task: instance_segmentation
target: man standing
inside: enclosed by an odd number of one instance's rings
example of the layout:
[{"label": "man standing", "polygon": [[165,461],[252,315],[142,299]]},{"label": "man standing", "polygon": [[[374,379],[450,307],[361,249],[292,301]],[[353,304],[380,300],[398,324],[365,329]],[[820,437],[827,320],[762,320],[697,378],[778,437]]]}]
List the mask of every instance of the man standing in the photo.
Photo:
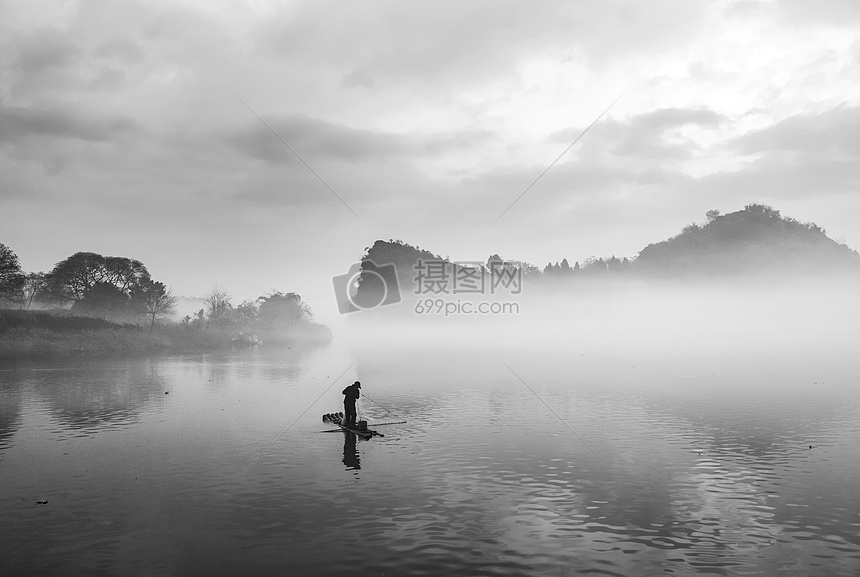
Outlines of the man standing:
[{"label": "man standing", "polygon": [[351,428],[355,428],[356,424],[356,402],[360,395],[360,391],[361,385],[359,381],[355,381],[353,384],[345,388],[341,393],[345,396],[344,401],[344,426]]}]

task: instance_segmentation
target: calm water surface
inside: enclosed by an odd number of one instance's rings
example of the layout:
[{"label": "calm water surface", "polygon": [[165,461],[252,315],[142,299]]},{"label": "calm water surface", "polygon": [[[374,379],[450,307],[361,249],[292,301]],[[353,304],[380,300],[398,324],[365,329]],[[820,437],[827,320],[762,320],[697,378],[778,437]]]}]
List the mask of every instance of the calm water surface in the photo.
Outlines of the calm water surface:
[{"label": "calm water surface", "polygon": [[[330,575],[350,570],[359,575],[655,575],[660,573],[727,575],[860,575],[860,408],[857,358],[853,354],[708,352],[678,346],[670,353],[611,353],[599,347],[549,347],[525,354],[514,348],[455,350],[419,346],[368,350],[336,343],[316,350],[249,350],[224,355],[3,367],[0,377],[0,575]],[[359,408],[369,422],[408,421],[378,428],[385,436],[366,441],[328,429],[320,415],[342,409],[342,387],[359,378],[367,395]]]}]

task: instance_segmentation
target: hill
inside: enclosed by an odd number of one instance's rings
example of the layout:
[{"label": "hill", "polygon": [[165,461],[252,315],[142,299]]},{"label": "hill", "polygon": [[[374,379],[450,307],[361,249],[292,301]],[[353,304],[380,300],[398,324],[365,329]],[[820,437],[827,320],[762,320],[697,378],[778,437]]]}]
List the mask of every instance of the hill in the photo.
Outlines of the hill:
[{"label": "hill", "polygon": [[[716,211],[708,211],[706,224],[690,224],[672,238],[646,246],[635,259],[591,258],[570,267],[565,259],[561,265],[548,265],[543,272],[528,263],[504,260],[492,255],[482,270],[485,277],[492,260],[503,262],[507,268],[518,268],[529,282],[556,286],[560,282],[601,283],[601,279],[620,281],[637,278],[664,279],[709,279],[774,278],[788,280],[812,280],[837,276],[860,277],[860,255],[854,250],[829,238],[823,228],[813,223],[802,223],[793,218],[782,216],[779,211],[765,205],[751,204],[739,211],[723,215]],[[447,260],[401,241],[377,241],[366,251],[362,259],[363,272],[372,269],[371,260],[382,271],[383,277],[362,273],[356,298],[361,308],[372,308],[385,301],[385,285],[391,286],[389,277],[392,268],[396,271],[403,297],[410,294],[415,287],[417,261]],[[449,263],[453,271],[462,269],[456,263]]]},{"label": "hill", "polygon": [[781,216],[779,211],[765,205],[751,204],[740,211],[720,216],[715,211],[709,212],[709,222],[703,225],[691,224],[675,237],[645,247],[633,263],[632,271],[655,276],[671,278],[695,276],[728,277],[759,275],[784,275],[797,278],[812,278],[818,275],[845,272],[860,273],[860,256],[856,251],[827,237],[824,229],[813,223],[802,223],[792,218]]}]

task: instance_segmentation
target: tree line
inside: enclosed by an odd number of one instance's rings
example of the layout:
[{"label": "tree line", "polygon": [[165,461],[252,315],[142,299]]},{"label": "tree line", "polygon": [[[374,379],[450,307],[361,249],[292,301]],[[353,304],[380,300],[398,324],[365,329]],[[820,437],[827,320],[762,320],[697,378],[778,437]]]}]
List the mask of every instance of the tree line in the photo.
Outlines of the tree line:
[{"label": "tree line", "polygon": [[254,302],[246,301],[234,306],[230,296],[223,288],[216,286],[203,299],[205,306],[193,315],[187,315],[179,321],[182,326],[199,329],[210,327],[221,329],[259,333],[271,338],[279,333],[306,327],[313,324],[314,317],[310,308],[297,293],[276,291],[268,295],[258,297]]},{"label": "tree line", "polygon": [[27,309],[36,306],[40,308],[69,308],[75,315],[100,317],[120,321],[130,322],[142,317],[146,319],[151,331],[158,318],[172,314],[175,309],[176,299],[171,290],[164,283],[153,280],[142,262],[125,257],[105,256],[91,252],[78,252],[56,264],[51,271],[24,273],[17,256],[9,247],[0,242],[0,307]]},{"label": "tree line", "polygon": [[[171,288],[153,279],[142,261],[125,257],[105,256],[91,252],[78,252],[58,263],[49,272],[24,273],[16,253],[0,242],[0,308],[32,309],[63,308],[76,315],[102,318],[113,321],[139,323],[143,318],[152,332],[157,320],[175,314],[177,300]],[[309,307],[298,294],[275,291],[252,302],[246,301],[236,306],[232,304],[230,295],[217,285],[204,298],[204,308],[182,319],[179,324],[184,328],[259,332],[270,335],[313,325],[313,315]]]},{"label": "tree line", "polygon": [[377,241],[362,258],[371,260],[379,266],[390,262],[396,266],[400,282],[407,284],[415,282],[414,266],[418,261],[443,260],[455,267],[478,268],[485,277],[493,270],[502,267],[507,272],[515,271],[530,283],[549,284],[577,279],[643,278],[650,277],[678,278],[699,275],[784,274],[797,276],[825,271],[860,273],[860,255],[844,244],[828,238],[825,229],[812,222],[800,222],[767,205],[753,203],[736,212],[725,214],[716,209],[708,210],[702,223],[694,222],[684,227],[680,233],[666,240],[646,246],[634,257],[590,257],[571,265],[567,258],[546,264],[542,269],[528,262],[501,258],[498,254],[491,254],[485,263],[457,263],[399,240]]}]

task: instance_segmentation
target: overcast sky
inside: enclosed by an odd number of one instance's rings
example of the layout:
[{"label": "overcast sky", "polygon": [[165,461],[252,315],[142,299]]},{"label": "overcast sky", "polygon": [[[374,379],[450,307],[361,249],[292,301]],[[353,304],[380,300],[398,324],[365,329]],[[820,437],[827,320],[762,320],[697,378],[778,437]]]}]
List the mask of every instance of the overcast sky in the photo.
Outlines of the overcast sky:
[{"label": "overcast sky", "polygon": [[[731,213],[752,202],[770,204],[785,215],[824,226],[831,237],[860,249],[860,3],[855,0],[694,1],[690,0],[361,2],[211,1],[0,1],[0,241],[16,251],[26,271],[46,270],[78,250],[137,259],[178,294],[203,294],[217,283],[233,294],[235,303],[277,290],[302,293],[322,319],[336,313],[330,278],[345,271],[375,239],[400,239],[456,260],[484,260],[491,253],[535,263],[609,255],[634,256],[647,244],[668,238],[712,208]],[[611,110],[497,222],[493,221],[621,94]],[[266,128],[257,113],[341,199],[343,203]]]}]

